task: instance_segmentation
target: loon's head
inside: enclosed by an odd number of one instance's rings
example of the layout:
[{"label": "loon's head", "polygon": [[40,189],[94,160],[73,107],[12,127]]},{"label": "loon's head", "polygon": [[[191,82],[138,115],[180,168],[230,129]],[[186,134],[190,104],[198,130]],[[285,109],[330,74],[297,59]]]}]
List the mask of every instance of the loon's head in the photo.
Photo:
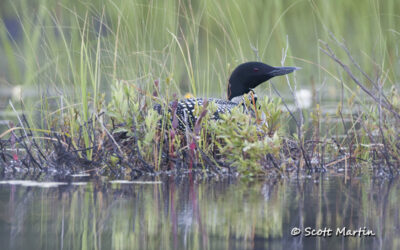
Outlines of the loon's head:
[{"label": "loon's head", "polygon": [[252,89],[256,87],[260,84],[272,78],[273,77],[288,74],[300,68],[292,67],[273,67],[263,63],[259,62],[248,62],[239,65],[232,73],[229,80],[228,89],[228,99],[231,100],[236,96],[240,96],[247,93]]}]

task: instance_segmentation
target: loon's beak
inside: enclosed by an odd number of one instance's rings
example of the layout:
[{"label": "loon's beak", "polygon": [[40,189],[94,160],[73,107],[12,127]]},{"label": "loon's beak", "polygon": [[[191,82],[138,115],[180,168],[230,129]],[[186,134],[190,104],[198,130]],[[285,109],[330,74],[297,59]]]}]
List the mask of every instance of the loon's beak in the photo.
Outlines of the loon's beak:
[{"label": "loon's beak", "polygon": [[274,69],[268,73],[272,77],[284,75],[291,73],[296,70],[302,69],[298,67],[274,67]]}]

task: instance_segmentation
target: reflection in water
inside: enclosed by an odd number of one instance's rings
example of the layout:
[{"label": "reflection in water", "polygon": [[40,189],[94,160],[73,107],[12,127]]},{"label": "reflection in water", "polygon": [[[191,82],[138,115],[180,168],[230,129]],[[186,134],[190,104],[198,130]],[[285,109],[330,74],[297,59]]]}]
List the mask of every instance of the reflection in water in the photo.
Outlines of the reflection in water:
[{"label": "reflection in water", "polygon": [[[343,177],[324,177],[317,181],[313,179],[301,180],[261,181],[247,182],[233,180],[193,182],[186,179],[163,179],[161,183],[106,183],[92,182],[85,185],[63,185],[56,187],[46,188],[15,185],[0,185],[0,240],[4,249],[263,249],[399,249],[399,185],[397,181],[390,182],[386,181],[377,182],[361,179],[352,179],[345,182]],[[356,229],[365,227],[376,233],[375,237],[294,237],[290,235],[293,227],[318,229],[331,228],[336,234],[336,228]]]}]

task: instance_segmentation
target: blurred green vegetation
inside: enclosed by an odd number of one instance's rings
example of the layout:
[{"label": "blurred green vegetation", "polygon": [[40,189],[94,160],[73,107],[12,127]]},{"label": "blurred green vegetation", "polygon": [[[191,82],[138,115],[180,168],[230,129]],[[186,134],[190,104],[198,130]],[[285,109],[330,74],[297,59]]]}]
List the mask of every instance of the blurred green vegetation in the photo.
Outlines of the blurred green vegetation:
[{"label": "blurred green vegetation", "polygon": [[[327,87],[331,95],[337,87],[329,74],[337,74],[336,65],[320,53],[318,39],[329,40],[329,32],[345,41],[362,67],[373,76],[378,66],[388,70],[393,84],[400,74],[393,69],[399,68],[398,49],[400,17],[400,2],[393,0],[382,1],[376,0],[298,1],[284,0],[248,2],[244,0],[226,1],[181,1],[177,0],[149,1],[50,1],[46,0],[24,1],[1,1],[0,35],[1,39],[0,57],[7,59],[1,73],[2,80],[14,85],[41,85],[46,89],[50,86],[64,87],[68,91],[73,86],[80,87],[84,77],[94,74],[95,60],[99,60],[98,79],[89,79],[106,88],[116,79],[124,79],[145,89],[153,88],[151,82],[156,79],[161,79],[161,86],[165,87],[167,78],[172,79],[170,91],[182,94],[189,92],[200,95],[224,97],[229,73],[237,64],[251,60],[260,60],[273,65],[279,65],[282,57],[282,49],[288,46],[288,58],[285,64],[300,66],[304,69],[298,73],[298,85],[308,88],[313,81],[318,86],[327,78],[330,83]],[[20,20],[19,35],[15,41],[6,37],[5,20]],[[281,90],[285,87],[283,80],[274,80],[282,84]],[[82,94],[78,91],[71,96],[78,97]],[[258,57],[254,52],[254,48],[258,50]],[[87,58],[81,58],[82,51]]]}]

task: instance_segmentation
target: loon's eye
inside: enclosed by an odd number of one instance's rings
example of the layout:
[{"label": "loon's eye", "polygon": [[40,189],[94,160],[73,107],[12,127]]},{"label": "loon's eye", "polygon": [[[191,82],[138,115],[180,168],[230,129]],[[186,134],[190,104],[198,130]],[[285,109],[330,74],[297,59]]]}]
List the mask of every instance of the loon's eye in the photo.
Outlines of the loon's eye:
[{"label": "loon's eye", "polygon": [[258,72],[259,70],[259,68],[253,68],[254,73],[255,72]]}]

